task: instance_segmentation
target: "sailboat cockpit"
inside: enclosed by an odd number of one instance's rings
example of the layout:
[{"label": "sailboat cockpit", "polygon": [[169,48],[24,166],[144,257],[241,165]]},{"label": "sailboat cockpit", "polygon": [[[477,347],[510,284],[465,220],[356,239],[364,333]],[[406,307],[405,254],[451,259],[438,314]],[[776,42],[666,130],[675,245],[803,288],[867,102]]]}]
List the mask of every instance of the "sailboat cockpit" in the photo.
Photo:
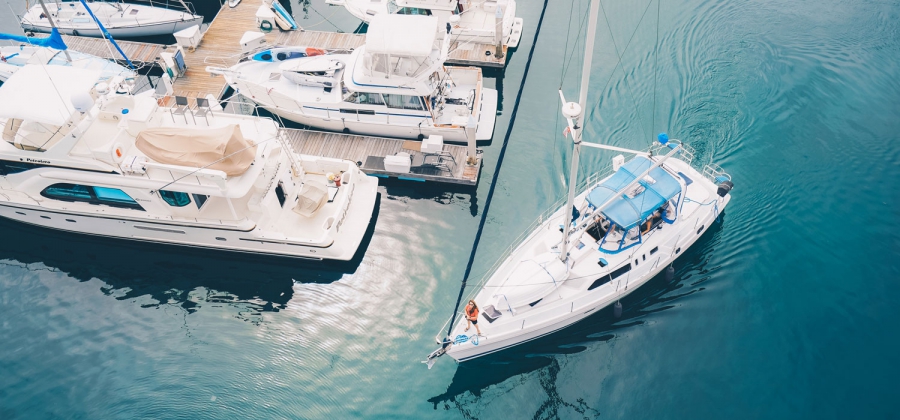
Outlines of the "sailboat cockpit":
[{"label": "sailboat cockpit", "polygon": [[[586,221],[587,225],[581,244],[587,241],[595,243],[599,251],[609,254],[618,253],[642,243],[645,237],[664,224],[673,224],[678,214],[677,210],[682,198],[682,191],[690,181],[685,177],[669,173],[665,168],[655,167],[634,186],[626,191],[621,191],[654,163],[649,158],[639,155],[620,167],[611,177],[594,187],[588,194],[585,201],[585,207],[581,213],[594,219]],[[598,213],[594,210],[618,194],[615,200]]]}]

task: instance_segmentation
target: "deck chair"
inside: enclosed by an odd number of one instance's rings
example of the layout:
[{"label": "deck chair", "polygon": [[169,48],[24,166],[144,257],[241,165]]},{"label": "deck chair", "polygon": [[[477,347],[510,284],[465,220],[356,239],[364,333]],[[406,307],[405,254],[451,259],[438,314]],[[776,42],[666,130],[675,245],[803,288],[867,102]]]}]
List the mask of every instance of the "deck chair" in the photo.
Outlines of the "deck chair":
[{"label": "deck chair", "polygon": [[204,117],[209,126],[209,122],[208,115],[213,115],[209,103],[208,99],[204,98],[196,98],[196,109],[194,113],[194,117],[200,117],[200,116]]},{"label": "deck chair", "polygon": [[[174,115],[182,115],[187,123],[187,114],[191,113],[188,104],[188,98],[180,96],[175,96],[176,105],[174,108],[170,108],[170,113],[172,117],[174,123]],[[192,118],[193,120],[193,114],[191,114]]]}]

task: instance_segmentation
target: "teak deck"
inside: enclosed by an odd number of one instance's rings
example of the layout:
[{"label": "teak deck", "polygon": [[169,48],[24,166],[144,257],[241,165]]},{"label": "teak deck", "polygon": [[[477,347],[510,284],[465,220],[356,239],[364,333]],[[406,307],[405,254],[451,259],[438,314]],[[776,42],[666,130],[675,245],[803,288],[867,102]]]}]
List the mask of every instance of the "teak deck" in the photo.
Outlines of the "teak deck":
[{"label": "teak deck", "polygon": [[398,173],[384,170],[382,165],[366,165],[367,161],[381,163],[384,157],[402,151],[414,156],[422,154],[417,149],[421,142],[384,138],[283,128],[279,132],[296,152],[302,154],[351,160],[362,164],[362,170],[367,174],[380,177],[396,177],[404,180],[437,182],[467,185],[476,185],[480,173],[481,163],[480,153],[475,165],[466,165],[466,146],[444,145],[443,150],[452,154],[455,164],[449,164],[450,172],[434,168],[415,168],[409,173]]},{"label": "teak deck", "polygon": [[[61,35],[66,45],[73,50],[113,60],[121,64],[125,65],[125,60],[115,49],[109,42],[101,38],[94,38],[75,36]],[[135,66],[155,65],[160,56],[160,53],[167,47],[159,44],[116,40],[116,42],[125,53]]]}]

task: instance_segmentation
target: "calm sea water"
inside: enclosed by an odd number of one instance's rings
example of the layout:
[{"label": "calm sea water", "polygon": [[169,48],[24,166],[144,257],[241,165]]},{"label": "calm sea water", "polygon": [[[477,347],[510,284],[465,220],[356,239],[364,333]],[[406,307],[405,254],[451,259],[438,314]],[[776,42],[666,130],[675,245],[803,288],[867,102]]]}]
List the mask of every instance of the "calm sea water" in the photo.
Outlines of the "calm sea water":
[{"label": "calm sea water", "polygon": [[[502,107],[493,142],[486,145],[482,181],[474,191],[390,181],[381,187],[377,218],[363,255],[348,264],[306,264],[276,259],[259,259],[92,239],[0,221],[0,418],[663,418],[896,418],[900,297],[900,6],[896,2],[847,0],[605,1],[597,36],[588,133],[592,140],[641,149],[662,130],[695,146],[699,162],[717,161],[735,177],[734,197],[722,220],[676,262],[676,282],[655,279],[624,300],[624,318],[615,320],[610,309],[544,339],[460,366],[444,357],[429,371],[420,362],[435,346],[432,339],[451,312],[522,76],[543,3],[519,0],[519,15],[525,19],[525,37],[505,72],[493,72],[487,82],[501,90]],[[582,46],[579,34],[588,1],[550,2],[473,271],[476,280],[541,212],[562,194],[570,145],[561,138],[557,90],[561,83],[569,98],[576,98]],[[307,29],[354,31],[359,23],[342,8],[293,1],[292,12]],[[590,150],[583,154],[584,174],[607,164],[612,154]],[[15,17],[0,11],[0,29],[20,33]],[[210,18],[219,3],[197,4]]]}]

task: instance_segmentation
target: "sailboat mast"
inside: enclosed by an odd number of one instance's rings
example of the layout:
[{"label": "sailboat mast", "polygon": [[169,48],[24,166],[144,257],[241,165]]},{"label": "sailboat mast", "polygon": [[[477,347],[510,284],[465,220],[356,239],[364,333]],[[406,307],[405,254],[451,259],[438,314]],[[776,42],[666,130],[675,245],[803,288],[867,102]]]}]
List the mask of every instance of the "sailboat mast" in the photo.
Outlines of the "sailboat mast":
[{"label": "sailboat mast", "polygon": [[578,172],[582,134],[592,62],[592,58],[599,8],[599,0],[591,0],[589,23],[586,34],[584,60],[582,70],[578,109],[565,103],[563,112],[566,113],[566,107],[578,113],[575,126],[572,134],[574,144],[569,179],[567,203],[563,211],[565,219],[562,242],[560,248],[560,259],[565,263],[568,255],[568,239],[572,225],[571,215],[574,204],[575,190],[578,182],[577,178]]},{"label": "sailboat mast", "polygon": [[[52,17],[45,5],[44,0],[39,0],[39,2],[43,10],[43,11],[47,18],[49,23],[50,23],[51,27],[56,28],[56,26],[55,22]],[[67,50],[63,50],[68,62],[71,63],[72,61],[71,57],[68,51]]]}]

